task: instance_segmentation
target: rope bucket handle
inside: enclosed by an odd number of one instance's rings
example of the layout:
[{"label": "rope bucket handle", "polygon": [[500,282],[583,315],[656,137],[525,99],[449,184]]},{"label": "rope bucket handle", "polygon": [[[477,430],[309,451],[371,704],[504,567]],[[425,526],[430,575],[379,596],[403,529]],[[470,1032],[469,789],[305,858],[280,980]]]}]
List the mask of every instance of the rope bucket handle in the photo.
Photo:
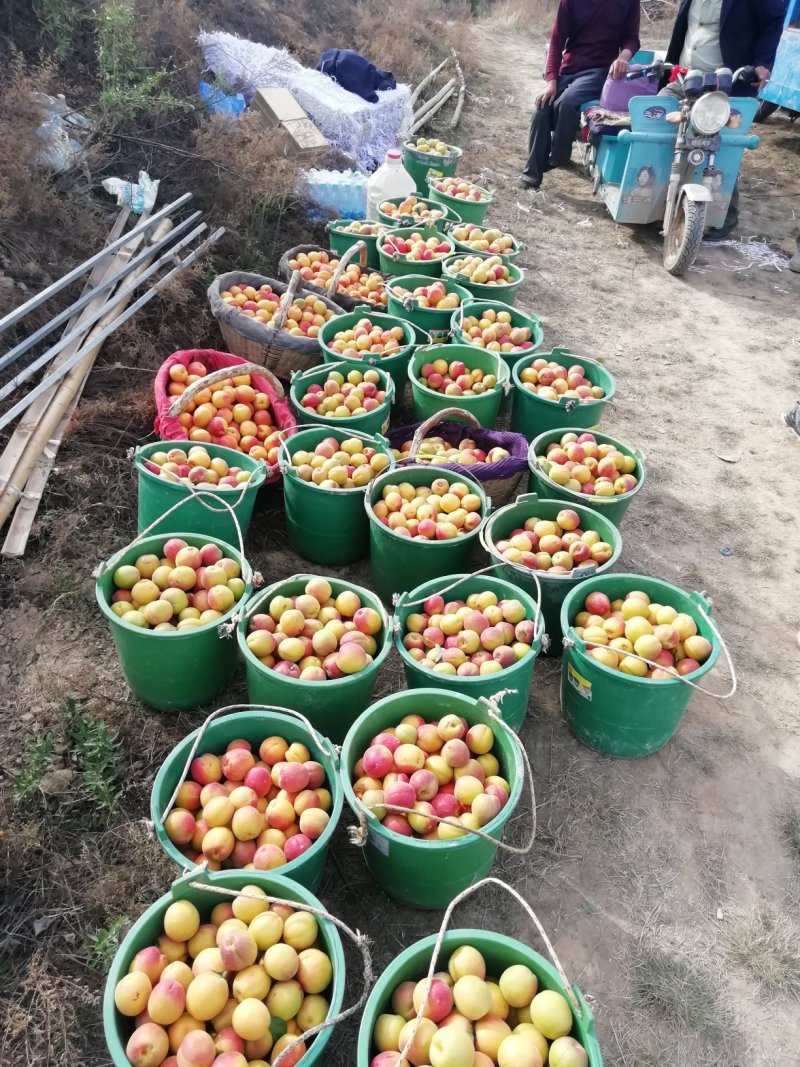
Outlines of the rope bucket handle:
[{"label": "rope bucket handle", "polygon": [[[286,440],[282,440],[279,449],[279,457],[278,469],[283,476],[294,469],[291,460],[291,456],[288,451],[288,445]],[[368,446],[377,446],[388,451],[390,450],[390,444],[387,438],[380,434],[373,435],[357,434],[358,440]],[[361,487],[353,487],[365,490],[369,483]],[[330,427],[331,433],[335,432],[334,428]]]},{"label": "rope bucket handle", "polygon": [[[398,607],[402,601],[402,607],[411,607],[423,604],[430,596],[437,595],[442,596],[469,578],[503,569],[503,564],[493,564],[475,571],[456,576],[450,584],[434,593],[430,593],[423,599],[412,601],[403,600],[404,594],[395,592],[392,597],[392,608]],[[544,638],[544,623],[541,608],[542,591],[541,586],[534,572],[531,572],[537,591],[537,597],[535,601],[534,636],[534,641],[538,638]],[[399,620],[393,619],[395,635],[399,635]]]},{"label": "rope bucket handle", "polygon": [[[240,484],[237,497],[230,506],[235,508],[239,506],[244,498],[247,489],[260,486],[275,471],[265,462],[259,461],[252,472],[249,480]],[[214,501],[223,501],[222,497],[214,494],[221,492],[216,485],[201,489],[192,485],[191,491],[203,493],[209,505],[209,509],[220,513],[224,508],[224,501],[222,508],[218,509],[213,506]],[[144,463],[149,457],[142,455],[143,451],[152,446],[142,445],[127,450],[127,457]],[[175,447],[185,444],[195,447],[203,447],[207,443],[175,440]],[[226,491],[226,497],[230,498],[232,494]],[[148,470],[154,478],[159,476]],[[172,441],[162,442],[172,445]],[[170,481],[166,484],[178,484]],[[134,475],[137,470],[134,464]]]},{"label": "rope bucket handle", "polygon": [[[249,620],[255,612],[256,608],[260,607],[268,594],[275,595],[270,587],[251,598],[246,607],[244,614],[245,620]],[[300,580],[311,580],[320,576],[307,573],[297,573],[281,580],[278,584],[283,585]],[[388,636],[390,633],[390,624],[388,616],[384,607],[381,603],[377,609],[381,617],[384,629]]]},{"label": "rope bucket handle", "polygon": [[[208,492],[200,492],[192,486],[188,493],[156,519],[129,543],[106,560],[100,563],[92,575],[98,577],[114,569],[124,554],[143,540],[169,516],[191,500],[198,502],[209,511],[219,514],[220,509],[212,504]],[[213,502],[222,505],[222,510],[227,509],[236,530],[243,575],[248,580],[261,584],[261,576],[251,568],[245,557],[243,534],[233,506],[222,497],[215,497]]]},{"label": "rope bucket handle", "polygon": [[[361,953],[364,966],[364,987],[358,1001],[348,1008],[339,1012],[333,1017],[302,1033],[286,1046],[276,1058],[271,1061],[272,1067],[278,1067],[285,1057],[294,1049],[311,1038],[351,1016],[362,1008],[370,991],[374,979],[371,954],[369,950],[369,938],[358,930],[354,931],[344,922],[325,910],[300,902],[268,895],[264,896],[228,888],[209,882],[189,882],[188,887],[228,897],[251,899],[258,901],[287,906],[297,911],[304,911],[331,922],[352,940]],[[206,868],[199,867],[200,872]]]},{"label": "rope bucket handle", "polygon": [[[481,527],[478,534],[481,545],[489,556],[503,561],[501,565],[510,567],[534,581],[541,599],[541,591],[539,579],[537,573],[531,569],[511,560],[507,560],[500,556],[495,545],[487,540],[485,532],[485,527]],[[581,578],[592,576],[600,565],[594,561],[589,565],[581,568]],[[571,571],[564,575],[551,575],[549,580],[575,580],[576,571]],[[533,496],[537,494],[522,494],[515,503],[523,502],[526,496]]]},{"label": "rope bucket handle", "polygon": [[[644,663],[653,668],[663,670],[693,689],[708,696],[721,700],[731,699],[735,695],[738,685],[738,680],[731,655],[721,633],[709,614],[704,610],[703,605],[699,603],[695,606],[710,628],[725,656],[731,678],[730,690],[725,694],[716,693],[692,681],[686,676],[680,675],[674,667],[666,667],[639,655],[634,652],[627,652],[623,654]],[[574,639],[565,635],[562,641],[564,648],[580,647],[578,641],[586,648],[606,647],[584,642],[576,636]]]},{"label": "rope bucket handle", "polygon": [[583,1008],[578,999],[551,942],[535,912],[519,892],[502,880],[491,876],[481,880],[458,894],[447,907],[435,942],[427,975],[425,990],[414,1023],[414,1027],[404,1047],[400,1053],[400,1062],[406,1062],[405,1058],[412,1045],[421,1020],[423,1018],[443,941],[454,910],[463,901],[477,891],[489,885],[496,886],[511,895],[524,910],[537,930],[559,975],[572,1008],[578,1018],[583,1018]]},{"label": "rope bucket handle", "polygon": [[208,726],[217,718],[228,713],[246,711],[273,711],[291,716],[301,721],[309,731],[320,749],[330,758],[334,765],[338,765],[338,755],[331,741],[320,734],[305,716],[296,710],[277,705],[257,704],[235,704],[220,708],[209,714],[200,727],[187,757],[183,771],[170,799],[160,817],[159,822],[162,826],[175,803],[179,792],[189,773],[193,761]]},{"label": "rope bucket handle", "polygon": [[[480,838],[507,852],[517,855],[527,855],[531,850],[537,834],[537,817],[535,789],[532,769],[529,758],[519,737],[503,720],[498,703],[506,695],[516,694],[518,690],[506,689],[497,692],[490,698],[481,698],[479,702],[486,705],[488,716],[500,725],[513,740],[517,747],[523,762],[523,774],[527,779],[531,800],[531,826],[529,840],[523,846],[514,846],[490,835],[483,830],[463,827],[464,833]],[[362,849],[366,844],[369,836],[369,816],[376,817],[360,798],[356,797],[360,809],[357,816],[358,826],[349,828],[350,839],[351,843]],[[381,803],[380,807],[389,812],[401,814],[415,814],[414,810],[403,806]],[[454,816],[443,816],[429,815],[425,816],[432,821],[462,828]]]},{"label": "rope bucket handle", "polygon": [[358,251],[359,255],[359,266],[362,273],[366,269],[367,261],[367,245],[363,240],[359,240],[349,247],[345,253],[341,256],[339,263],[325,289],[325,293],[329,299],[334,299],[338,289],[338,285],[342,274]]},{"label": "rope bucket handle", "polygon": [[194,397],[205,389],[226,379],[245,374],[257,374],[268,380],[274,389],[279,399],[285,399],[285,393],[282,385],[272,372],[266,367],[250,362],[246,362],[241,364],[213,371],[203,378],[187,387],[173,402],[167,412],[170,417],[177,417]]},{"label": "rope bucket handle", "polygon": [[475,431],[480,431],[482,427],[478,419],[470,412],[464,409],[456,407],[448,407],[436,412],[420,424],[413,436],[410,450],[406,460],[415,461],[423,440],[429,431],[448,418],[459,419],[464,422]]}]

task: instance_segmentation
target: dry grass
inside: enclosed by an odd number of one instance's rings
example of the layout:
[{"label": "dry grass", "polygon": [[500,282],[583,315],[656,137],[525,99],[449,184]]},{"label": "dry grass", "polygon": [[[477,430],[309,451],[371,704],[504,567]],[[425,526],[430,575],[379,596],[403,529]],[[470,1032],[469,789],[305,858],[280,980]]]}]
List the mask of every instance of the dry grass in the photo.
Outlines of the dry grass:
[{"label": "dry grass", "polygon": [[780,821],[780,835],[787,852],[800,865],[800,808],[793,806],[786,810]]},{"label": "dry grass", "polygon": [[726,946],[731,959],[743,968],[759,988],[762,994],[772,997],[786,997],[800,1000],[800,926],[788,912],[782,913],[766,907],[752,911],[735,922],[726,937]]}]

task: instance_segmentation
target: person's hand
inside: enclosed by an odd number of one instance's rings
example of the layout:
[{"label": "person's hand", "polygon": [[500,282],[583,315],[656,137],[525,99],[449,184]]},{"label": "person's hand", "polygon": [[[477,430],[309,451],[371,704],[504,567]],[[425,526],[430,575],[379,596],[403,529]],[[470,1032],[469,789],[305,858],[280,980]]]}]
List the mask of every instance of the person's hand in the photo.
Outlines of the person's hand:
[{"label": "person's hand", "polygon": [[622,58],[619,58],[611,65],[609,73],[610,77],[615,80],[620,80],[627,74],[629,67],[628,61]]},{"label": "person's hand", "polygon": [[756,66],[755,71],[758,78],[757,87],[760,91],[770,80],[771,72],[768,68],[761,66]]},{"label": "person's hand", "polygon": [[535,105],[538,110],[551,103],[555,98],[557,94],[557,84],[556,80],[549,80],[546,85],[544,90],[535,98]]}]

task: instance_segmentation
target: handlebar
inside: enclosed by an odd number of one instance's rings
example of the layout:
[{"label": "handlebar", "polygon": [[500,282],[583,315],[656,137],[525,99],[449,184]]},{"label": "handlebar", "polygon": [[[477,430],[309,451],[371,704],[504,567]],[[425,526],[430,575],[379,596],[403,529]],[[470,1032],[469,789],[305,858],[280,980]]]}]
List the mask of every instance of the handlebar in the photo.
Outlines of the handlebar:
[{"label": "handlebar", "polygon": [[683,69],[678,65],[662,61],[658,61],[640,69],[628,72],[625,76],[626,80],[635,80],[640,78],[657,76],[659,78],[670,76],[677,70],[689,89],[697,94],[718,89],[732,94],[737,85],[751,87],[759,80],[753,65],[741,67],[733,74],[728,67],[718,68],[714,73]]}]

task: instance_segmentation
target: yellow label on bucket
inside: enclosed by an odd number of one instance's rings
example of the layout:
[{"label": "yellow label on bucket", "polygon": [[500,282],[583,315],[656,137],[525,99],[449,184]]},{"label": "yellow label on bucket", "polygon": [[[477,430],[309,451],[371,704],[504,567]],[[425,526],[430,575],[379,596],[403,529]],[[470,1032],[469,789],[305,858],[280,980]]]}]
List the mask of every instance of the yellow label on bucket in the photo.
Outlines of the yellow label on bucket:
[{"label": "yellow label on bucket", "polygon": [[591,687],[591,683],[576,671],[572,664],[568,664],[568,669],[567,673],[569,682],[577,691],[584,698],[591,701],[592,697]]},{"label": "yellow label on bucket", "polygon": [[426,177],[435,177],[439,178],[443,176],[443,172],[434,168],[429,168],[427,172]]}]

